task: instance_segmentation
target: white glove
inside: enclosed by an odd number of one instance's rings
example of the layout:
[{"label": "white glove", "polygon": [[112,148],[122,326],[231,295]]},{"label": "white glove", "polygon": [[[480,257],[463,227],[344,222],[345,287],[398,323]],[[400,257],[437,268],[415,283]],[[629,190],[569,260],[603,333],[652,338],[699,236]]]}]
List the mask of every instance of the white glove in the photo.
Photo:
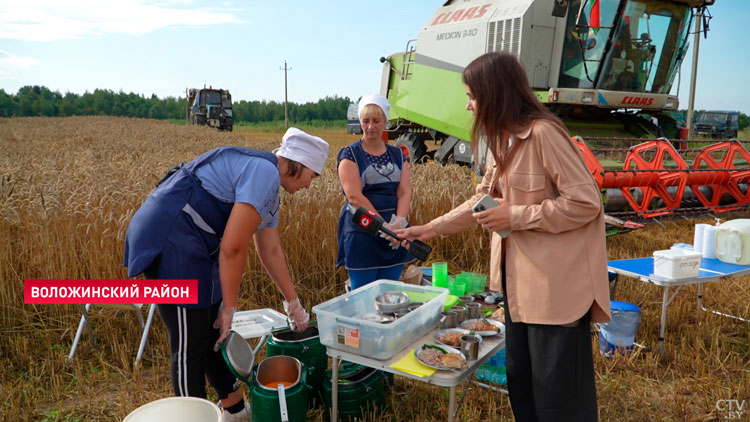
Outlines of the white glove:
[{"label": "white glove", "polygon": [[299,298],[294,298],[291,302],[283,301],[283,306],[286,313],[287,313],[290,325],[295,332],[302,332],[308,327],[309,319],[309,315],[301,304]]},{"label": "white glove", "polygon": [[218,311],[217,318],[213,325],[213,329],[220,329],[220,335],[217,341],[214,346],[214,350],[215,352],[219,350],[219,344],[223,342],[228,335],[231,328],[233,316],[236,310],[236,307],[225,307],[223,302],[222,302]]},{"label": "white glove", "polygon": [[[382,225],[389,230],[394,231],[406,228],[408,224],[406,218],[393,214],[389,222]],[[398,249],[400,242],[386,235],[381,233],[381,237],[385,238],[390,241],[390,245],[392,249]]]}]

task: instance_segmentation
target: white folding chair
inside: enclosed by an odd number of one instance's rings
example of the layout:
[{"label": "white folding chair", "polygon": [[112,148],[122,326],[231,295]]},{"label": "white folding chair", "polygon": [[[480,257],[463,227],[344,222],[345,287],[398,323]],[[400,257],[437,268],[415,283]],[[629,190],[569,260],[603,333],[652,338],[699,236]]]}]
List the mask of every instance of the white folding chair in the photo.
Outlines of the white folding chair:
[{"label": "white folding chair", "polygon": [[[148,334],[157,305],[150,304],[148,314],[145,324],[142,313],[143,304],[108,305],[95,305],[100,306],[113,307],[135,311],[142,333],[137,355],[135,361],[135,366],[139,365],[144,352],[151,354],[150,346],[148,344]],[[88,335],[91,346],[95,347],[95,341],[93,333],[93,329],[89,317],[89,312],[91,304],[82,305],[81,303],[80,307],[82,315],[79,324],[67,361],[71,362],[76,350],[85,326],[88,329]]]}]

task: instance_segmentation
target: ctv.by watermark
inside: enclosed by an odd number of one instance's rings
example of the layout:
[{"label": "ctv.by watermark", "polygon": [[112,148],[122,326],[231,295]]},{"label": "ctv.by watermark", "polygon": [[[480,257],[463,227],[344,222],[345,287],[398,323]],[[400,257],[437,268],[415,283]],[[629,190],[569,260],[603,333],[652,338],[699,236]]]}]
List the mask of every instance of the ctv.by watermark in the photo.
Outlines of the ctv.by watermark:
[{"label": "ctv.by watermark", "polygon": [[742,417],[747,415],[750,420],[750,405],[747,405],[747,400],[727,399],[721,399],[716,401],[716,409],[723,415],[725,420],[741,420]]}]

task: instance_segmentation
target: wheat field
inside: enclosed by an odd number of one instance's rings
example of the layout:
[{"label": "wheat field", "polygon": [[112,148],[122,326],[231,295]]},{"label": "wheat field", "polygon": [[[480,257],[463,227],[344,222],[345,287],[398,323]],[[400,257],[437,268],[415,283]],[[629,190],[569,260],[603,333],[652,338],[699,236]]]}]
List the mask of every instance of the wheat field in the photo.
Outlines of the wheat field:
[{"label": "wheat field", "polygon": [[[283,133],[248,128],[225,134],[206,127],[180,126],[156,120],[104,117],[0,119],[0,387],[0,421],[117,421],[142,404],[171,395],[166,333],[157,315],[149,337],[153,351],[138,368],[133,365],[139,337],[133,312],[98,306],[92,311],[96,348],[84,336],[72,363],[65,362],[80,316],[77,305],[23,305],[23,279],[121,279],[127,276],[121,264],[125,231],[133,214],[168,168],[223,144],[270,150],[279,145]],[[740,420],[750,420],[750,324],[699,311],[696,306],[697,286],[688,286],[679,291],[669,309],[664,353],[638,349],[630,355],[606,358],[595,352],[598,398],[601,421],[708,421],[729,419],[728,403],[745,404]],[[292,196],[281,193],[280,234],[293,279],[306,309],[344,292],[345,271],[334,268],[336,253],[336,223],[343,200],[334,170],[338,149],[357,139],[343,130],[302,128],[329,141],[332,150],[324,172],[309,189]],[[451,209],[472,193],[472,177],[466,168],[429,164],[414,166],[411,223],[421,224]],[[383,412],[368,415],[368,420],[427,421],[446,419],[448,390],[398,377]],[[714,223],[711,218],[669,220],[647,224],[645,228],[608,238],[608,259],[647,256],[676,242],[692,242],[692,226],[698,222]],[[451,274],[462,271],[488,272],[488,237],[477,228],[448,238],[431,240],[433,261],[448,261]],[[631,279],[620,278],[616,298],[641,306],[643,318],[636,341],[649,347],[657,344],[662,290]],[[281,296],[263,271],[254,253],[249,254],[238,307],[243,310],[271,307],[282,312]],[[507,396],[471,385],[458,419],[469,421],[513,420]],[[706,305],[750,319],[750,277],[740,277],[706,287]],[[308,421],[323,421],[322,409],[309,410]],[[720,215],[721,219],[749,217],[745,215]],[[598,351],[598,338],[594,334],[593,347]]]}]

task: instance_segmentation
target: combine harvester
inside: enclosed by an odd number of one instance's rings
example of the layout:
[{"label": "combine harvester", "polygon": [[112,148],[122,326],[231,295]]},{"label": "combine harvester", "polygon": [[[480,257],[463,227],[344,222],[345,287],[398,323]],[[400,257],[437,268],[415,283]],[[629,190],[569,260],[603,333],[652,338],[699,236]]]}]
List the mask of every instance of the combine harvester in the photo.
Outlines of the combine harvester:
[{"label": "combine harvester", "polygon": [[[694,141],[669,142],[665,137],[676,139],[679,132],[675,119],[679,99],[670,93],[688,46],[689,29],[714,0],[449,0],[430,17],[416,39],[408,41],[404,52],[381,58],[384,65],[380,92],[391,100],[389,138],[409,151],[414,163],[430,157],[442,163],[471,164],[470,134],[471,114],[465,110],[466,98],[461,73],[469,62],[485,52],[508,51],[519,56],[538,99],[564,120],[575,138],[592,173],[603,192],[608,215],[624,218],[644,218],[685,213],[703,214],[747,209],[750,199],[748,190],[750,153],[736,140],[712,143],[699,149],[688,149],[698,144]],[[432,140],[440,147],[429,152],[425,142]]]}]

